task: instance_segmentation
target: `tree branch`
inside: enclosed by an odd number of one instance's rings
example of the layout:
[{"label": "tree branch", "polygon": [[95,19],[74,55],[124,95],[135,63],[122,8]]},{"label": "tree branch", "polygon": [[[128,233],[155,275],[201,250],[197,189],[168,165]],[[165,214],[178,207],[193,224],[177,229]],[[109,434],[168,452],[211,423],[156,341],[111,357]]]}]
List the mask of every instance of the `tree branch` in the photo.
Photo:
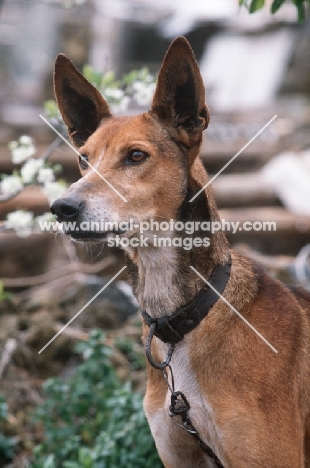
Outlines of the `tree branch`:
[{"label": "tree branch", "polygon": [[53,269],[52,271],[39,275],[32,277],[8,278],[0,278],[5,288],[10,288],[31,287],[41,285],[63,277],[73,273],[80,273],[89,275],[96,274],[107,268],[115,263],[115,257],[108,257],[95,264],[91,265],[85,264],[78,262],[73,263],[60,268]]},{"label": "tree branch", "polygon": [[15,197],[24,190],[25,186],[22,187],[22,188],[17,191],[14,192],[9,194],[0,195],[0,202],[4,202],[9,200]]},{"label": "tree branch", "polygon": [[44,161],[48,160],[48,159],[53,153],[62,143],[62,140],[58,135],[55,139],[48,147],[43,153],[41,157]]}]

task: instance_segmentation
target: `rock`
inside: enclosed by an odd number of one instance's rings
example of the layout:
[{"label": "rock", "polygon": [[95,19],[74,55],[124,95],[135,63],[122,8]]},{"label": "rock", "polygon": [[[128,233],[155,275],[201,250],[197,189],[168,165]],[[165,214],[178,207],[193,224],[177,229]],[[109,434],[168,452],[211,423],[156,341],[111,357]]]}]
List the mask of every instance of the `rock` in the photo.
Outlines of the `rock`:
[{"label": "rock", "polygon": [[74,277],[69,278],[69,281],[63,282],[52,283],[37,287],[28,290],[20,306],[24,311],[19,320],[19,329],[28,329],[31,323],[47,322],[50,320],[57,321],[65,324],[77,314],[79,314],[74,320],[76,326],[90,328],[94,328],[99,327],[104,329],[117,328],[131,316],[136,313],[138,306],[133,297],[130,286],[124,281],[113,282],[108,286],[93,300],[94,296],[110,281],[110,277],[86,276],[82,275],[77,282]]},{"label": "rock", "polygon": [[[130,287],[127,282],[114,282],[107,286],[94,301],[93,300],[75,321],[83,327],[90,328],[99,327],[105,329],[116,328],[123,324],[128,318],[137,312],[138,307],[130,291]],[[87,276],[87,282],[83,284],[86,289],[85,302],[89,302],[108,282],[111,278],[102,278],[94,276]],[[127,290],[125,285],[127,285]]]}]

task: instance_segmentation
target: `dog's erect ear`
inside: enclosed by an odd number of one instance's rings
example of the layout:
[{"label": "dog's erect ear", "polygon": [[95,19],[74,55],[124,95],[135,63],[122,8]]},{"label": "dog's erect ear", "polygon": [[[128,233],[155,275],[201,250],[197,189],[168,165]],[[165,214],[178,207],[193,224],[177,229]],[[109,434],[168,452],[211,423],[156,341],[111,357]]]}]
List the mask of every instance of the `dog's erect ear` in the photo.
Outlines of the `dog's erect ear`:
[{"label": "dog's erect ear", "polygon": [[171,44],[166,54],[159,73],[157,85],[153,99],[151,108],[151,112],[155,113],[167,125],[176,129],[179,137],[186,144],[190,146],[197,144],[201,139],[201,132],[208,126],[209,120],[209,113],[208,108],[205,102],[205,91],[203,81],[193,51],[188,42],[184,37],[178,37]]},{"label": "dog's erect ear", "polygon": [[82,146],[88,138],[98,127],[102,119],[111,117],[111,115],[108,104],[95,87],[88,82],[78,70],[70,59],[63,54],[59,54],[56,59],[54,73],[54,89],[58,107],[64,121],[68,128],[69,134],[74,144],[78,147]]}]

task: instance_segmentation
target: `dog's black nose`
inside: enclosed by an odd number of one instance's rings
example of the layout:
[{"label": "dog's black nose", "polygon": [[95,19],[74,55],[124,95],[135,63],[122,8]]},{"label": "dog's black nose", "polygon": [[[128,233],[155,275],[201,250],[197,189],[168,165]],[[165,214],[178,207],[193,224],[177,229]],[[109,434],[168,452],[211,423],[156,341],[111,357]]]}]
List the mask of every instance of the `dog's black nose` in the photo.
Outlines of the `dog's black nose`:
[{"label": "dog's black nose", "polygon": [[51,213],[56,216],[58,221],[63,221],[72,220],[76,219],[79,213],[82,203],[82,201],[71,198],[57,198],[53,203],[50,208]]}]

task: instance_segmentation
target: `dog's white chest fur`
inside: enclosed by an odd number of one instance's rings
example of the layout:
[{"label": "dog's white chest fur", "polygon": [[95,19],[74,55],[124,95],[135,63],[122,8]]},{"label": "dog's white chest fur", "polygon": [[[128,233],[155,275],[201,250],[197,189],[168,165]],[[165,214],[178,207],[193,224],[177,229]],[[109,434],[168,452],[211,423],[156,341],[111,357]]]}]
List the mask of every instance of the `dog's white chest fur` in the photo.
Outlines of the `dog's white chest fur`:
[{"label": "dog's white chest fur", "polygon": [[180,294],[175,278],[178,264],[176,251],[171,248],[164,248],[160,249],[151,247],[147,249],[141,248],[139,252],[138,262],[139,272],[140,289],[138,293],[138,300],[141,308],[151,315],[157,318],[173,312],[178,306],[181,301]]},{"label": "dog's white chest fur", "polygon": [[[169,409],[171,402],[171,393],[167,387],[167,392],[164,407],[160,408],[153,414],[149,413],[147,407],[145,408],[152,433],[155,439],[158,451],[169,466],[171,456],[171,466],[178,466],[178,468],[187,468],[190,466],[194,468],[207,467],[213,468],[215,466],[213,461],[201,450],[195,438],[184,430],[174,425],[169,416]],[[198,382],[192,369],[189,359],[186,341],[183,341],[176,346],[171,362],[171,367],[174,379],[174,387],[175,391],[180,391],[184,394],[190,405],[189,416],[193,425],[198,432],[202,440],[214,450],[218,453],[221,449],[221,441],[220,432],[215,424],[213,408],[208,401],[207,397],[199,386]],[[162,351],[162,359],[163,361],[167,353],[167,345],[160,342],[159,346]],[[180,435],[182,438],[182,449],[180,446],[176,447],[176,439],[180,444]],[[169,370],[166,371],[171,385],[171,376]],[[180,417],[176,417],[174,422],[181,423]],[[192,452],[192,464],[189,466],[189,457],[191,457]],[[174,464],[178,457],[178,465]]]}]

